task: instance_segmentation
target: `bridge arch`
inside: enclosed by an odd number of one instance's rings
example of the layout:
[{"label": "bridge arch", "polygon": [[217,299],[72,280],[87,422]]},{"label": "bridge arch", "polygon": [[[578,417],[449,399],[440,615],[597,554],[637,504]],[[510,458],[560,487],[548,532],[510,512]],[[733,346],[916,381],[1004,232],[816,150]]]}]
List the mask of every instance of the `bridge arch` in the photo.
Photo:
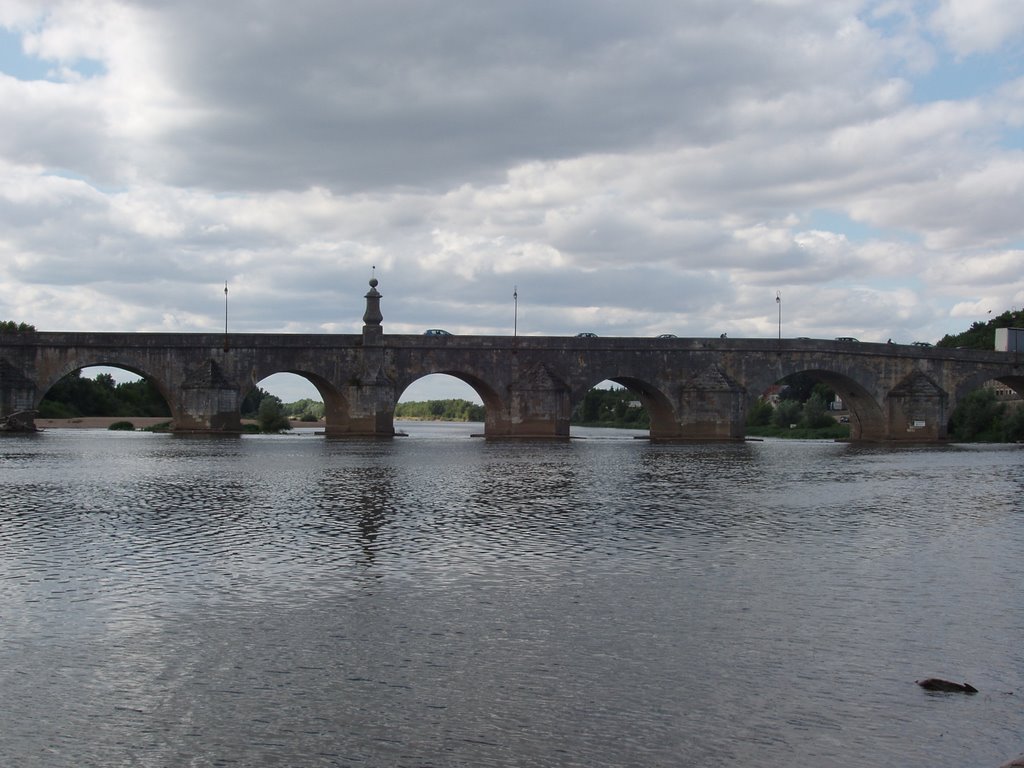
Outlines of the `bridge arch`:
[{"label": "bridge arch", "polygon": [[814,366],[807,366],[797,363],[764,373],[753,380],[748,390],[745,408],[748,413],[757,400],[772,386],[794,374],[803,374],[815,381],[826,385],[840,397],[849,412],[850,420],[850,440],[886,440],[888,421],[885,410],[865,384],[847,374]]},{"label": "bridge arch", "polygon": [[657,385],[636,376],[624,374],[614,374],[596,381],[589,380],[586,384],[572,388],[570,412],[574,411],[583,401],[589,391],[605,381],[610,381],[623,387],[636,395],[647,412],[650,420],[648,430],[651,439],[678,437],[679,430],[677,412],[668,396]]},{"label": "bridge arch", "polygon": [[[316,390],[324,404],[325,435],[329,436],[336,434],[347,434],[350,428],[350,404],[344,393],[328,379],[319,373],[301,368],[287,368],[279,370],[268,370],[257,372],[255,368],[252,373],[252,388],[256,387],[262,382],[271,376],[282,373],[295,375],[309,382]],[[248,390],[242,393],[243,398]]]},{"label": "bridge arch", "polygon": [[82,357],[69,357],[41,379],[35,394],[33,409],[38,410],[49,392],[61,381],[71,374],[90,368],[112,368],[125,371],[148,381],[158,392],[166,404],[173,420],[175,413],[175,403],[172,389],[162,377],[148,370],[143,366],[133,362],[125,362],[119,358],[102,356],[96,357]]},{"label": "bridge arch", "polygon": [[[947,415],[947,433],[951,438],[956,430],[958,438],[976,439],[978,438],[963,434],[964,424],[970,424],[976,427],[978,423],[977,419],[960,410],[967,407],[971,396],[987,389],[986,385],[991,382],[1011,390],[1019,397],[1024,397],[1024,374],[1016,373],[1004,374],[976,373],[959,380],[953,388]],[[1014,407],[1011,400],[1007,400],[1004,393],[999,393],[999,387],[994,387],[991,392],[994,401],[990,405],[1004,411],[1008,407]],[[974,430],[968,429],[968,433]]]},{"label": "bridge arch", "polygon": [[1024,375],[1011,373],[1003,375],[980,372],[963,378],[958,382],[952,395],[951,410],[970,393],[982,388],[987,381],[996,381],[1012,389],[1019,395],[1024,397]]},{"label": "bridge arch", "polygon": [[[80,421],[89,417],[130,419],[132,424],[138,423],[137,419],[150,420],[151,424],[163,423],[170,424],[174,412],[165,388],[162,392],[152,378],[145,377],[141,371],[131,370],[127,367],[110,365],[98,366],[87,365],[73,370],[58,378],[51,374],[46,379],[48,386],[36,389],[31,393],[30,410],[36,418]],[[131,373],[130,377],[120,376],[122,372]]]},{"label": "bridge arch", "polygon": [[391,418],[394,419],[394,406],[409,387],[427,377],[439,375],[453,378],[469,386],[482,402],[485,412],[484,428],[486,437],[498,437],[507,434],[507,417],[505,403],[493,386],[477,375],[456,369],[440,369],[427,371],[404,377],[395,384],[395,402],[392,406]]}]

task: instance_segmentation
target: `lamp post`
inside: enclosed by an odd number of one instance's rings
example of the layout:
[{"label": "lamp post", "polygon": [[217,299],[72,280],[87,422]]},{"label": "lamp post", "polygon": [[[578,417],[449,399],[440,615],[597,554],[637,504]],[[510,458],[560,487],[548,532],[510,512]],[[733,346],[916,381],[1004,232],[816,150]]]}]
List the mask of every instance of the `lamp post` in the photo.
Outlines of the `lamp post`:
[{"label": "lamp post", "polygon": [[778,308],[778,338],[781,342],[781,292],[777,290],[776,301]]},{"label": "lamp post", "polygon": [[513,298],[514,300],[514,337],[518,336],[517,335],[517,303],[518,301],[517,286],[514,286]]},{"label": "lamp post", "polygon": [[225,283],[224,289],[225,311],[224,338],[224,351],[227,352],[229,348],[228,339],[228,284],[226,280]]}]

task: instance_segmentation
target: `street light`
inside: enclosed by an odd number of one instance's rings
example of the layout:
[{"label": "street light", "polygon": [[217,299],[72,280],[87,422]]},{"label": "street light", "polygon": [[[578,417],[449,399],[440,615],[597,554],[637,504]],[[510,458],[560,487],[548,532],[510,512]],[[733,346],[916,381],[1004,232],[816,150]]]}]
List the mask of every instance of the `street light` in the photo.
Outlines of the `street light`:
[{"label": "street light", "polygon": [[514,337],[517,336],[517,303],[518,301],[517,286],[514,286],[513,298],[514,300]]},{"label": "street light", "polygon": [[777,290],[776,301],[778,308],[778,338],[781,342],[781,292]]},{"label": "street light", "polygon": [[224,351],[227,352],[229,348],[228,339],[228,284],[225,280],[224,292],[225,302],[225,314],[224,337]]}]

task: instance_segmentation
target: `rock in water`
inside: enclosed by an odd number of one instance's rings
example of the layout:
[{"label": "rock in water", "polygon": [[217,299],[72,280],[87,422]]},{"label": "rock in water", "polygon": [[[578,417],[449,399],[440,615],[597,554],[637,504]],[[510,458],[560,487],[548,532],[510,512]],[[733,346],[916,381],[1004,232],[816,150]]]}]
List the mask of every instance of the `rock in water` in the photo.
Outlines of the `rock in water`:
[{"label": "rock in water", "polygon": [[38,413],[33,410],[15,412],[6,416],[0,416],[0,431],[15,432],[33,432],[37,431],[34,422],[34,418]]},{"label": "rock in water", "polygon": [[962,684],[936,678],[926,678],[915,682],[925,690],[943,692],[958,692],[972,694],[978,692],[976,688],[967,683]]}]

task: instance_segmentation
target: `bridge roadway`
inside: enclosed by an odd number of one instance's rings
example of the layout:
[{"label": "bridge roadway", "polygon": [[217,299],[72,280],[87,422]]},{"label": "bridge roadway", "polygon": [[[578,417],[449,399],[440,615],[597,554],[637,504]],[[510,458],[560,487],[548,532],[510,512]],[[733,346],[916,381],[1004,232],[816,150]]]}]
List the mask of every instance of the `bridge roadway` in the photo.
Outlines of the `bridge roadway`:
[{"label": "bridge roadway", "polygon": [[1017,353],[803,339],[621,338],[385,335],[380,324],[379,296],[372,287],[362,334],[342,335],[108,333],[34,332],[0,334],[0,415],[37,408],[48,389],[67,374],[87,366],[123,367],[152,381],[169,404],[176,433],[240,432],[240,403],[258,381],[274,373],[289,372],[305,377],[317,388],[326,406],[326,434],[331,437],[393,436],[393,413],[399,397],[411,383],[428,374],[449,374],[471,385],[486,406],[486,438],[568,438],[571,410],[594,384],[610,379],[635,391],[651,414],[650,439],[667,441],[743,439],[747,409],[773,384],[789,374],[805,372],[835,390],[849,408],[852,440],[935,442],[946,440],[949,417],[959,400],[993,378],[1024,394],[1024,369]]}]

